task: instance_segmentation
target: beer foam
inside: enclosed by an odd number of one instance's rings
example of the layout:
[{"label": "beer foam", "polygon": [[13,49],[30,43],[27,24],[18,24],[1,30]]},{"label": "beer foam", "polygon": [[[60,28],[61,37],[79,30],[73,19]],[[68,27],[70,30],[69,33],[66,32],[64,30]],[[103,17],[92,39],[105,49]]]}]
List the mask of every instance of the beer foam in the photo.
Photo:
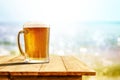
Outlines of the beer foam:
[{"label": "beer foam", "polygon": [[39,27],[50,27],[50,25],[42,23],[34,22],[28,22],[23,25],[24,28],[28,28]]}]

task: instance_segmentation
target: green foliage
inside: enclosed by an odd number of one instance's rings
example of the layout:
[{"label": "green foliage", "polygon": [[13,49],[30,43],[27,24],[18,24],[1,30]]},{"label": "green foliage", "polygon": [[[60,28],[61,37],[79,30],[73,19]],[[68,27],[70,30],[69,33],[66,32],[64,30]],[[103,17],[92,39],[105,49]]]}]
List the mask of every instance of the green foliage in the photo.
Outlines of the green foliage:
[{"label": "green foliage", "polygon": [[113,65],[102,67],[97,68],[95,69],[98,75],[101,76],[115,77],[116,77],[120,76],[120,64],[113,64]]},{"label": "green foliage", "polygon": [[8,41],[1,41],[0,44],[3,45],[12,45],[12,43]]},{"label": "green foliage", "polygon": [[120,64],[118,65],[119,64],[115,65],[114,65],[106,67],[103,72],[103,75],[110,76],[120,76]]}]

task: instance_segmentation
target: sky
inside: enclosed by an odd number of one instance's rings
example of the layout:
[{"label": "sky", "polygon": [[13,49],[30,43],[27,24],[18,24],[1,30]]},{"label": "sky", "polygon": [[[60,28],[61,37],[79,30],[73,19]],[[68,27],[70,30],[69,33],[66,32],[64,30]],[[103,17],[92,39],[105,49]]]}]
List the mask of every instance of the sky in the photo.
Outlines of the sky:
[{"label": "sky", "polygon": [[0,0],[0,22],[18,22],[23,21],[21,22],[37,21],[46,22],[54,24],[59,24],[79,22],[94,21],[120,21],[120,4],[120,0]]},{"label": "sky", "polygon": [[[97,25],[99,24],[89,25],[91,24],[85,25],[79,25],[80,22],[94,22],[115,22],[120,24],[120,0],[0,0],[0,23],[4,22],[9,23],[17,23],[21,22],[23,23],[31,21],[34,22],[34,21],[47,23],[51,25],[52,25],[52,27],[50,35],[51,35],[51,41],[50,39],[54,49],[54,44],[56,44],[55,48],[55,50],[57,46],[61,48],[61,51],[63,46],[66,47],[72,46],[73,47],[78,44],[77,41],[82,43],[82,41],[87,43],[87,41],[92,40],[97,44],[100,45],[104,45],[105,42],[104,42],[106,35],[104,34],[110,34],[108,33],[115,35],[120,35],[118,33],[120,28],[119,25],[114,25],[108,24],[110,25],[101,24]],[[5,26],[0,26],[2,32],[2,27],[7,32],[9,32],[9,28],[7,29],[3,27]],[[12,40],[14,41],[16,37],[14,36],[12,36]],[[16,26],[18,30],[18,26]],[[7,37],[7,39],[11,36]],[[4,37],[5,35],[1,36]],[[19,27],[22,28],[22,26]],[[111,35],[110,38],[111,40]],[[120,43],[120,40],[118,40],[119,41]]]}]

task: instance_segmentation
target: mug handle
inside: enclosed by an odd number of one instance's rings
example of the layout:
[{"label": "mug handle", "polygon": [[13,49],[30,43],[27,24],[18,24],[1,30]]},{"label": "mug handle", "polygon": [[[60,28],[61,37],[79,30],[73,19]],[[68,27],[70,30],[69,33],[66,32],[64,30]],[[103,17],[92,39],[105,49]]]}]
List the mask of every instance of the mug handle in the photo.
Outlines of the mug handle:
[{"label": "mug handle", "polygon": [[25,57],[26,57],[25,55],[25,51],[24,53],[23,51],[20,44],[20,35],[25,32],[22,30],[20,31],[19,32],[17,36],[17,42],[20,53]]}]

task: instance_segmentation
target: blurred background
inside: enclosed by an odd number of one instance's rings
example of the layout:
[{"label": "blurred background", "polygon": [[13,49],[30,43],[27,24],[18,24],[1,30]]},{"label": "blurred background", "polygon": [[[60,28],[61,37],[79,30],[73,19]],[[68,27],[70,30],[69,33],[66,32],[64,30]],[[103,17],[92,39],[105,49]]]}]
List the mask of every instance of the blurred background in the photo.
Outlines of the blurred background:
[{"label": "blurred background", "polygon": [[34,21],[50,24],[51,31],[50,34],[50,54],[65,55],[74,55],[84,62],[90,67],[94,69],[97,73],[98,74],[94,77],[84,77],[84,80],[120,80],[120,27],[120,0],[0,0],[0,55],[20,54],[17,47],[17,41],[16,39],[18,31],[22,30],[24,22],[36,22]]}]

